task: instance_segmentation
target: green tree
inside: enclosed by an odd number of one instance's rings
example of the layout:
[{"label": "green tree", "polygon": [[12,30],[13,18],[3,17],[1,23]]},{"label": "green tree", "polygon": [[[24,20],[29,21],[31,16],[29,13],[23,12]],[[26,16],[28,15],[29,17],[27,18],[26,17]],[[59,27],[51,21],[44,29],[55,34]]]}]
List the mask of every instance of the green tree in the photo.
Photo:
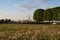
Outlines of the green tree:
[{"label": "green tree", "polygon": [[55,7],[53,8],[49,8],[45,10],[43,9],[39,9],[35,10],[34,14],[33,15],[33,19],[37,21],[41,21],[45,20],[50,22],[51,21],[59,20],[60,18],[60,7]]},{"label": "green tree", "polygon": [[52,21],[58,20],[58,14],[60,11],[55,8],[48,8],[50,9],[46,9],[44,12],[44,20],[49,20],[49,22]]},{"label": "green tree", "polygon": [[53,18],[54,20],[58,20],[58,19],[60,16],[60,7],[54,7],[53,9],[52,7],[53,15],[54,13]]},{"label": "green tree", "polygon": [[58,20],[58,12],[57,12],[54,10],[52,10],[53,14],[53,20]]},{"label": "green tree", "polygon": [[7,19],[6,17],[5,22],[6,23],[12,22],[11,21],[11,19]]},{"label": "green tree", "polygon": [[2,19],[1,18],[0,23],[4,23],[4,19]]},{"label": "green tree", "polygon": [[43,21],[43,17],[44,9],[39,9],[35,10],[35,11],[33,15],[33,19],[37,21]]},{"label": "green tree", "polygon": [[44,20],[48,20],[47,21],[49,20],[49,22],[53,20],[53,14],[52,9],[46,9],[44,12]]}]

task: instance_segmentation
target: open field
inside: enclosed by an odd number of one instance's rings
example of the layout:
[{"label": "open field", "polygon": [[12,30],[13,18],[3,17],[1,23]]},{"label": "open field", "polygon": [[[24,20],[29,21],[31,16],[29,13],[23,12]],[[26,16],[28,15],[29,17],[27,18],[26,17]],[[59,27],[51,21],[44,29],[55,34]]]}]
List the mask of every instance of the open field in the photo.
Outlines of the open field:
[{"label": "open field", "polygon": [[60,25],[51,25],[37,24],[0,24],[0,40],[60,40]]}]

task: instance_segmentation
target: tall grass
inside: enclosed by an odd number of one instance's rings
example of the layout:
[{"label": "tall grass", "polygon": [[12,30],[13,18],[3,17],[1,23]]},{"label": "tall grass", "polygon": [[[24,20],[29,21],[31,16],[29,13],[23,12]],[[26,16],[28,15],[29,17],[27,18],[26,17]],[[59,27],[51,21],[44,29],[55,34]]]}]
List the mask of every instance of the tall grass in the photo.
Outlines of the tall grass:
[{"label": "tall grass", "polygon": [[60,40],[60,25],[49,25],[35,24],[0,24],[0,40]]}]

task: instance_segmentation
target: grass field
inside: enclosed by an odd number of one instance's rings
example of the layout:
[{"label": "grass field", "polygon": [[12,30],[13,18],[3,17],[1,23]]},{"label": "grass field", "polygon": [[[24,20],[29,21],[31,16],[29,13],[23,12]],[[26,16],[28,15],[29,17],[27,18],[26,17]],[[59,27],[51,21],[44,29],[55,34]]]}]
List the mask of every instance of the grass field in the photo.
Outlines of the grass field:
[{"label": "grass field", "polygon": [[0,24],[0,40],[60,40],[60,25],[51,25],[37,24]]}]

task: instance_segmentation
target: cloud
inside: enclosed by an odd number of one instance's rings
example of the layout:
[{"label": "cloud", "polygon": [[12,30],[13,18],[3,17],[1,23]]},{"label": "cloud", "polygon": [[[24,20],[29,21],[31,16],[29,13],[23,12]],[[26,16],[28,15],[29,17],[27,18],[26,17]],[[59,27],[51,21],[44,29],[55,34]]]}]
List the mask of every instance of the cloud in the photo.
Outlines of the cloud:
[{"label": "cloud", "polygon": [[35,8],[37,8],[32,6],[20,4],[16,4],[16,7],[21,8],[22,8],[30,10]]},{"label": "cloud", "polygon": [[32,9],[33,7],[26,5],[20,5],[20,7],[28,9]]},{"label": "cloud", "polygon": [[40,2],[44,2],[46,0],[22,0],[25,1],[30,2],[31,1]]},{"label": "cloud", "polygon": [[27,2],[28,2],[28,3],[33,1],[34,2],[38,3],[42,2],[42,3],[46,1],[47,0],[23,0],[21,1]]}]

